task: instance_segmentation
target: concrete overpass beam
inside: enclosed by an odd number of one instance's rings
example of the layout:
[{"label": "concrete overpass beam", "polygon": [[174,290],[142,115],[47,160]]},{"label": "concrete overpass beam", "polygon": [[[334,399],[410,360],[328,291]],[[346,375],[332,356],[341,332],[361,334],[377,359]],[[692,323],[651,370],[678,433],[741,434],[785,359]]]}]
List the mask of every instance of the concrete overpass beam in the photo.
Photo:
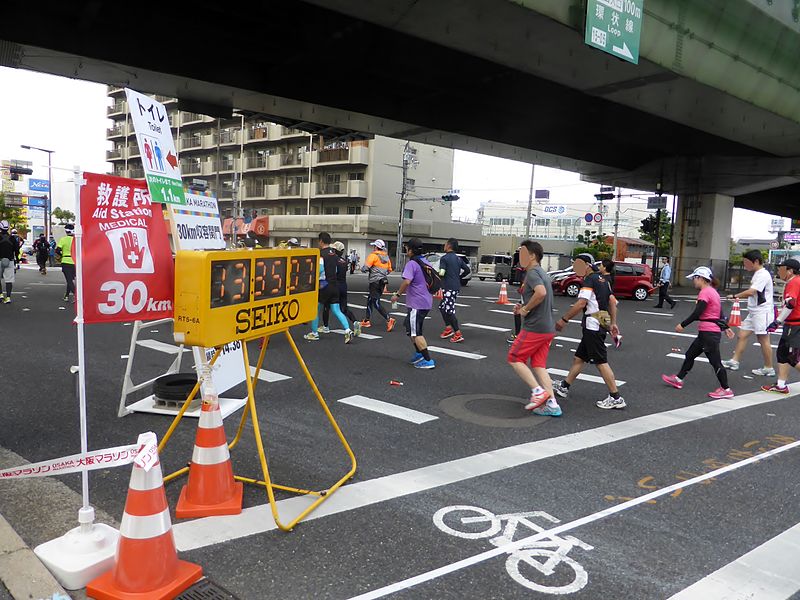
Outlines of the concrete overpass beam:
[{"label": "concrete overpass beam", "polygon": [[674,283],[678,285],[688,285],[685,277],[700,265],[710,266],[716,277],[723,281],[726,275],[730,251],[731,230],[734,198],[723,194],[682,195],[678,199],[673,237],[673,255]]}]

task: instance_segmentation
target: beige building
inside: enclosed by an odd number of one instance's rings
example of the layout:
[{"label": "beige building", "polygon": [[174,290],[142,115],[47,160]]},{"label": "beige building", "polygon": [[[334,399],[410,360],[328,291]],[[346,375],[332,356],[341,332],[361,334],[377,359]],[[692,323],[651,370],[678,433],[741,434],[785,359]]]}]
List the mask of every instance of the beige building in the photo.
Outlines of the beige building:
[{"label": "beige building", "polygon": [[[404,141],[385,137],[344,141],[306,132],[270,122],[256,116],[219,119],[179,110],[177,99],[154,96],[167,107],[184,180],[203,179],[218,199],[223,218],[235,216],[240,202],[244,221],[269,214],[272,242],[295,236],[311,241],[318,231],[326,230],[364,257],[368,250],[368,242],[377,237],[383,238],[394,251],[398,223]],[[480,227],[451,223],[451,204],[440,199],[452,186],[454,150],[414,143],[412,147],[416,166],[408,170],[405,236],[420,235],[434,250],[453,234],[476,253],[480,238]],[[108,92],[111,102],[107,113],[112,122],[106,134],[113,147],[106,154],[115,175],[137,178],[143,177],[141,158],[122,88],[110,87]],[[437,198],[433,201],[416,201],[424,198]]]}]

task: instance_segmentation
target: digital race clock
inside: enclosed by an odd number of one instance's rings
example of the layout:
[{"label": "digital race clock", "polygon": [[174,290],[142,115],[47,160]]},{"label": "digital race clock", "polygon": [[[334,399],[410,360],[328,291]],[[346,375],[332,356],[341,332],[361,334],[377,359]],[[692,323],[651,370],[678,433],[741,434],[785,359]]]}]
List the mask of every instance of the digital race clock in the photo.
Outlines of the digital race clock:
[{"label": "digital race clock", "polygon": [[175,274],[174,335],[176,342],[196,346],[215,347],[237,340],[253,339],[284,330],[294,325],[310,321],[316,316],[318,299],[319,250],[313,249],[243,249],[230,251],[179,251],[176,256]]}]

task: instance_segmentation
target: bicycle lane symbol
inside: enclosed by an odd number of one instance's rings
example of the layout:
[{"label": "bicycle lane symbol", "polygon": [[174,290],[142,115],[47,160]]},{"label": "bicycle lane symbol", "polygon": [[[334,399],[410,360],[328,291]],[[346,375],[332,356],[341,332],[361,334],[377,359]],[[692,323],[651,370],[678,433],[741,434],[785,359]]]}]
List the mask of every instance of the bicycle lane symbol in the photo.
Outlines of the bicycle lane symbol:
[{"label": "bicycle lane symbol", "polygon": [[[529,589],[543,593],[557,595],[571,594],[580,590],[588,583],[588,575],[583,566],[567,555],[575,546],[584,550],[593,550],[592,546],[572,536],[553,535],[511,551],[506,561],[506,569],[514,581]],[[500,548],[522,538],[547,531],[545,527],[539,525],[532,519],[558,524],[560,520],[543,511],[537,511],[496,515],[488,510],[477,506],[456,505],[442,508],[433,515],[433,522],[439,530],[459,538],[475,540],[489,538],[490,543]],[[559,575],[555,575],[558,565],[564,565],[567,569],[559,569]],[[567,584],[558,585],[566,577],[570,580]]]}]

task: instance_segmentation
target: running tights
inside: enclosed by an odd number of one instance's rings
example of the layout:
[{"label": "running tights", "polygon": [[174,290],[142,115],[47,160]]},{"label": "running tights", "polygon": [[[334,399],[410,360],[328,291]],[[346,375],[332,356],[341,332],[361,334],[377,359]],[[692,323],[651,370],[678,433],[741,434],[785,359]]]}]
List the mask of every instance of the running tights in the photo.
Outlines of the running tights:
[{"label": "running tights", "polygon": [[727,372],[722,365],[720,349],[721,332],[709,332],[701,331],[686,352],[683,364],[678,374],[679,379],[683,379],[693,367],[695,359],[704,352],[722,388],[725,389],[729,388]]},{"label": "running tights", "polygon": [[[350,326],[338,303],[329,305],[331,311],[341,324],[343,329],[346,330],[350,329]],[[318,304],[318,311],[311,325],[311,331],[316,334],[319,324],[319,318],[326,306],[322,304]]]}]

